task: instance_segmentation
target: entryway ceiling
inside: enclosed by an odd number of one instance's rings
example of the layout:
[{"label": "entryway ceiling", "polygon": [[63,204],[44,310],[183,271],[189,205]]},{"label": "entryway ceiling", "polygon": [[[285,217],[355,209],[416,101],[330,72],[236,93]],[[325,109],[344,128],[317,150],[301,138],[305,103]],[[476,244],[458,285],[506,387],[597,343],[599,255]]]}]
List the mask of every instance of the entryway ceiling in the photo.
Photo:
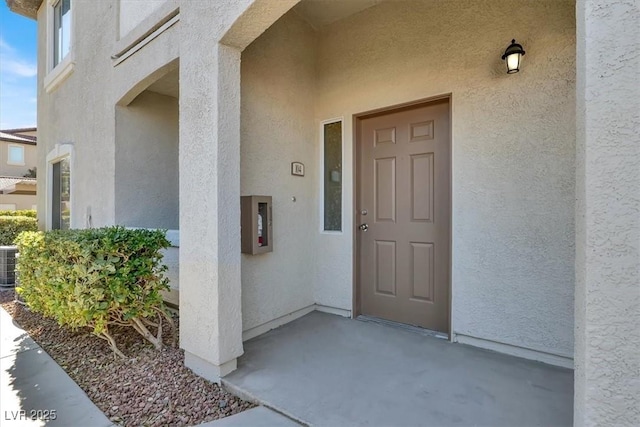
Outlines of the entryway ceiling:
[{"label": "entryway ceiling", "polygon": [[179,98],[179,69],[177,68],[165,75],[155,82],[150,85],[147,90],[164,95],[169,96],[176,98]]},{"label": "entryway ceiling", "polygon": [[304,0],[293,9],[302,16],[315,28],[319,28],[381,3],[384,0]]}]

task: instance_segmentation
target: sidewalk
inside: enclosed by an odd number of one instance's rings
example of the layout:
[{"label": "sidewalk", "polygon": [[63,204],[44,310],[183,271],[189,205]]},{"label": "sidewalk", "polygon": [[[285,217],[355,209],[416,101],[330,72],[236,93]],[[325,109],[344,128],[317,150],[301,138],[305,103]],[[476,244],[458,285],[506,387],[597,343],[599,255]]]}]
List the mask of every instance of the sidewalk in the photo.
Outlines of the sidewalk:
[{"label": "sidewalk", "polygon": [[11,317],[4,309],[0,308],[0,424],[4,427],[33,426],[80,426],[105,427],[113,425],[100,409],[94,405],[84,392],[49,355],[32,340],[27,333],[16,325]]},{"label": "sidewalk", "polygon": [[[10,315],[0,306],[0,423],[1,427],[36,426],[93,427],[108,427],[115,426],[87,396],[84,392],[66,373],[26,332],[16,325]],[[270,426],[285,427],[299,425],[279,414],[263,407],[258,407],[223,419],[205,423],[200,426],[232,427],[251,426],[255,427]]]}]

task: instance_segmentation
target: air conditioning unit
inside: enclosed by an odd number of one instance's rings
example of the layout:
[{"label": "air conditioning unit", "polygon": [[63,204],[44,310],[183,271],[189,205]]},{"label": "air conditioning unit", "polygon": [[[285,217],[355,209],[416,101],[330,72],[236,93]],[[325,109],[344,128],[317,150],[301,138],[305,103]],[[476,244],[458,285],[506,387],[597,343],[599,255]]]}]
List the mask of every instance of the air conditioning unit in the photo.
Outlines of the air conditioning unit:
[{"label": "air conditioning unit", "polygon": [[0,246],[0,287],[14,287],[16,282],[16,275],[15,271],[17,250],[17,246]]}]

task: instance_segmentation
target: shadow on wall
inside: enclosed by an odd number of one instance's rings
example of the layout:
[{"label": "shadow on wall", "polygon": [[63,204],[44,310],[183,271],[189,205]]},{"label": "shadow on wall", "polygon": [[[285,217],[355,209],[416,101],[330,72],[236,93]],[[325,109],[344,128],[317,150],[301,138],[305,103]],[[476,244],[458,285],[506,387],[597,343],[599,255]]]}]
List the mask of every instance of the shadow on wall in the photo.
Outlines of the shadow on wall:
[{"label": "shadow on wall", "polygon": [[127,106],[116,106],[115,188],[115,222],[125,226],[175,229],[179,229],[179,189],[178,150],[179,134],[178,129],[179,111],[177,98],[154,92],[146,89]]}]

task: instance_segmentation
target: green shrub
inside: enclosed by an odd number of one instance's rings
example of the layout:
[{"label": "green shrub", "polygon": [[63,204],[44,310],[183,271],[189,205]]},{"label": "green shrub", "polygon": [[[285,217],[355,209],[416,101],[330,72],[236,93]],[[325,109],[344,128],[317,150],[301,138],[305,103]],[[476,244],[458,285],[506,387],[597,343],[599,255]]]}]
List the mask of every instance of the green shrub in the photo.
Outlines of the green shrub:
[{"label": "green shrub", "polygon": [[[96,335],[106,340],[117,355],[124,358],[108,328],[114,325],[128,326],[133,328],[158,349],[162,348],[162,318],[172,323],[160,292],[168,289],[168,279],[163,276],[167,268],[162,262],[161,250],[170,246],[164,231],[138,229],[131,230],[120,227],[108,227],[98,229],[34,232],[23,233],[16,239],[20,256],[17,268],[20,275],[20,285],[17,289],[30,309],[45,316],[53,318],[61,325],[73,328],[90,327]],[[156,335],[152,334],[149,327],[156,329]]]},{"label": "green shrub", "polygon": [[0,216],[0,246],[5,246],[14,245],[14,241],[19,234],[24,231],[37,231],[37,219],[35,218],[23,216]]},{"label": "green shrub", "polygon": [[37,211],[35,210],[0,210],[0,216],[22,216],[26,217],[35,218],[37,217]]}]

